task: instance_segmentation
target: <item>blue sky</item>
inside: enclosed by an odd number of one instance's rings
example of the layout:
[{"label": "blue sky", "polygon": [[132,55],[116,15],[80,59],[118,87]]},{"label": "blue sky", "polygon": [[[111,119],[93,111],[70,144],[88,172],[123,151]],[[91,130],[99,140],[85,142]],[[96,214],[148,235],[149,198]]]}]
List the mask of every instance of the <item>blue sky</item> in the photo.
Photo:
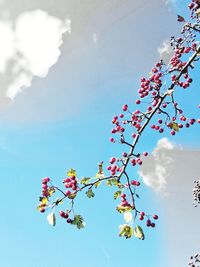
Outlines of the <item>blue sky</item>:
[{"label": "blue sky", "polygon": [[[118,237],[118,225],[123,223],[123,219],[115,210],[115,204],[110,189],[102,187],[98,190],[95,199],[89,200],[83,195],[76,205],[76,210],[82,214],[86,221],[86,229],[78,231],[59,219],[55,229],[48,225],[46,218],[46,214],[42,215],[36,211],[41,188],[41,178],[49,176],[59,185],[70,167],[75,168],[80,176],[91,176],[96,173],[98,162],[102,160],[107,161],[112,155],[116,155],[122,148],[109,143],[111,120],[125,102],[134,103],[140,76],[149,72],[151,66],[158,58],[157,48],[165,39],[178,30],[176,23],[175,10],[185,11],[180,0],[175,5],[166,6],[163,1],[154,0],[150,6],[144,0],[142,6],[137,6],[139,1],[123,3],[122,7],[115,1],[115,9],[106,6],[105,1],[97,1],[97,8],[90,9],[95,13],[91,15],[87,8],[88,18],[78,24],[74,21],[85,7],[74,6],[70,1],[66,1],[72,13],[67,14],[72,21],[71,26],[71,34],[64,37],[60,56],[57,63],[50,69],[48,75],[43,79],[33,71],[32,85],[24,90],[16,96],[13,103],[3,106],[1,112],[0,135],[1,205],[0,234],[1,238],[0,247],[0,267],[65,267],[73,265],[75,267],[120,267],[124,264],[128,267],[168,267],[173,265],[170,255],[170,247],[167,238],[167,224],[165,207],[152,190],[145,186],[141,188],[142,204],[149,212],[160,214],[160,219],[155,229],[150,230],[146,229],[146,240],[142,242],[135,239],[125,240]],[[19,3],[13,8],[10,3],[5,1],[1,7],[10,12],[10,20],[26,10],[42,9],[61,19],[65,18],[61,0],[55,10],[44,1],[40,6],[39,2],[27,1],[21,8]],[[173,139],[176,143],[180,143],[191,149],[199,149],[199,128],[195,127],[189,130],[185,130]],[[197,91],[199,87],[199,79],[189,90],[180,94],[181,101],[188,111],[195,116],[198,104]],[[151,151],[160,137],[149,131],[146,135],[141,147]],[[94,32],[98,36],[96,44],[92,39]],[[6,72],[7,81],[13,80]],[[198,76],[198,71],[193,73],[194,79]],[[77,8],[77,16],[73,8]],[[129,12],[135,8],[136,12]],[[186,259],[190,256],[185,254]],[[27,69],[22,72],[26,73]]]}]

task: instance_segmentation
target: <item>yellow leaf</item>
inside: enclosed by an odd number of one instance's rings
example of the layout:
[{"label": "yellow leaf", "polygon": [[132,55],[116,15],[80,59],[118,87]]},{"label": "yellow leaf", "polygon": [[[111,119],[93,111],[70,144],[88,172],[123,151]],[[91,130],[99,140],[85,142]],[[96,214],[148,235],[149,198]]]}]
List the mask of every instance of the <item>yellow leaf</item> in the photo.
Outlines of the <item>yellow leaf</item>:
[{"label": "yellow leaf", "polygon": [[76,177],[77,176],[76,171],[77,170],[71,169],[67,172],[67,176],[75,176]]},{"label": "yellow leaf", "polygon": [[117,206],[116,208],[119,213],[123,213],[129,211],[133,210],[132,209],[132,208],[128,206],[124,207],[121,205]]},{"label": "yellow leaf", "polygon": [[41,204],[46,205],[48,202],[48,198],[47,197],[43,197],[41,200]]},{"label": "yellow leaf", "polygon": [[54,187],[50,187],[48,190],[49,196],[51,197],[55,192],[55,191]]}]

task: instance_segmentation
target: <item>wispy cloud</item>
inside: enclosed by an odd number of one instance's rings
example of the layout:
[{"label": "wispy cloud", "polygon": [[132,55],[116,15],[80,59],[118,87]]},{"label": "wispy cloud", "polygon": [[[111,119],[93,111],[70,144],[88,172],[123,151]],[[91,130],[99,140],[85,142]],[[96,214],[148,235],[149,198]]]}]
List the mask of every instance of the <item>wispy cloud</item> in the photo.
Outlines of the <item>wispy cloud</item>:
[{"label": "wispy cloud", "polygon": [[60,47],[62,43],[63,34],[67,32],[71,33],[71,21],[67,19],[63,21],[60,19],[52,16],[42,10],[33,11],[21,13],[17,18],[15,22],[9,21],[0,21],[0,32],[1,36],[0,49],[0,74],[6,74],[10,65],[11,65],[12,79],[7,88],[3,88],[1,93],[2,97],[13,100],[19,92],[20,92],[25,88],[31,86],[32,80],[34,76],[39,77],[44,77],[48,74],[49,68],[56,63],[60,55]]},{"label": "wispy cloud", "polygon": [[178,0],[165,0],[165,2],[167,5],[172,4],[174,5],[177,1]]},{"label": "wispy cloud", "polygon": [[102,246],[102,251],[105,256],[107,260],[110,260],[110,255],[108,251],[103,247]]}]

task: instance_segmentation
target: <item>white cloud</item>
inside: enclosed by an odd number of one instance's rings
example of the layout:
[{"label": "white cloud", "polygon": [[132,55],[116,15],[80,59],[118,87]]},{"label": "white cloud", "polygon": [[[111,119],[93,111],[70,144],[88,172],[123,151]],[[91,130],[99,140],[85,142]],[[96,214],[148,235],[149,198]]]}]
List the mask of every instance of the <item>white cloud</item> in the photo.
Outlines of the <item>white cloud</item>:
[{"label": "white cloud", "polygon": [[21,66],[29,71],[34,75],[44,77],[47,75],[49,67],[55,64],[60,54],[59,48],[62,43],[62,34],[70,29],[68,23],[64,23],[59,19],[51,16],[47,13],[38,9],[37,11],[24,13],[19,16],[16,22],[15,31],[15,43],[17,51],[23,55],[24,59],[26,59],[25,64]]},{"label": "white cloud", "polygon": [[21,72],[15,79],[13,83],[12,83],[8,86],[6,95],[11,99],[14,99],[16,95],[20,92],[21,92],[24,87],[28,87],[31,86],[32,79],[32,75],[25,72]]},{"label": "white cloud", "polygon": [[[139,173],[143,180],[145,184],[153,189],[157,192],[165,192],[169,193],[173,190],[173,186],[179,186],[178,184],[184,176],[189,181],[199,178],[200,169],[200,165],[198,163],[200,160],[200,150],[189,150],[182,147],[178,145],[172,144],[168,139],[164,138],[159,140],[151,155],[148,157],[143,159],[144,164],[140,167]],[[175,176],[175,180],[171,178]]]},{"label": "white cloud", "polygon": [[[176,28],[176,23],[161,0],[154,0],[150,2],[145,0],[135,1],[121,1],[124,3],[114,0],[110,1],[106,0],[86,1],[62,0],[58,1],[40,0],[31,1],[13,0],[6,0],[0,18],[1,23],[6,21],[2,18],[12,19],[11,28],[14,33],[16,30],[16,23],[25,11],[32,11],[36,8],[47,11],[51,18],[59,18],[64,25],[64,16],[69,15],[73,22],[73,34],[68,38],[67,32],[64,38],[64,44],[62,47],[62,58],[59,65],[51,69],[51,76],[47,79],[33,79],[34,87],[28,90],[22,90],[25,86],[20,88],[23,92],[17,95],[17,101],[7,108],[1,108],[2,102],[10,98],[5,99],[8,86],[13,85],[16,89],[15,83],[19,83],[19,77],[22,72],[28,75],[28,65],[25,70],[21,67],[26,65],[26,58],[18,54],[11,58],[7,67],[5,76],[0,74],[0,107],[1,121],[9,122],[14,121],[21,122],[46,121],[59,120],[71,116],[77,116],[82,108],[85,108],[87,104],[95,99],[98,101],[97,97],[98,93],[103,99],[114,90],[120,96],[120,91],[127,79],[132,79],[132,73],[141,72],[148,69],[156,57],[155,47],[168,37]],[[48,112],[44,104],[44,98],[52,108]],[[73,100],[66,106],[65,99],[69,96]],[[154,31],[155,21],[160,21],[159,27]],[[74,100],[79,108],[74,112],[73,106]],[[145,29],[145,35],[138,29],[138,25]],[[130,25],[132,25],[131,31],[135,34],[130,34]],[[145,59],[141,61],[141,53]],[[33,17],[32,12],[27,12]],[[148,49],[146,49],[146,43],[148,43]],[[95,2],[94,6],[90,2]],[[3,14],[8,10],[7,14]],[[62,79],[62,83],[58,82]]]},{"label": "white cloud", "polygon": [[162,46],[157,49],[161,59],[163,59],[163,61],[167,64],[169,63],[170,59],[171,58],[173,54],[173,50],[170,44],[170,41],[169,40],[165,40],[164,42],[163,40]]},{"label": "white cloud", "polygon": [[12,28],[12,26],[10,22],[1,22],[0,20],[0,33],[1,37],[0,46],[0,73],[5,73],[7,66],[8,61],[14,56],[14,38]]},{"label": "white cloud", "polygon": [[167,183],[167,179],[170,174],[170,172],[173,168],[173,164],[174,160],[172,156],[173,150],[177,149],[168,139],[164,138],[158,141],[157,145],[150,156],[146,159],[144,159],[144,163],[140,169],[139,172],[140,175],[143,179],[144,183],[148,186],[152,188],[156,191],[160,191],[164,190]]},{"label": "white cloud", "polygon": [[49,68],[56,63],[60,55],[60,47],[63,41],[63,34],[67,32],[71,33],[71,25],[70,20],[66,19],[65,21],[50,15],[47,12],[40,10],[21,13],[17,18],[14,24],[10,22],[0,21],[0,33],[2,38],[0,45],[0,73],[4,74],[8,71],[7,67],[10,61],[12,61],[12,66],[13,78],[7,89],[3,89],[4,93],[3,97],[7,97],[13,100],[18,93],[21,92],[23,88],[31,86],[31,83],[34,76],[40,77],[44,77],[48,74]]},{"label": "white cloud", "polygon": [[162,216],[163,226],[165,230],[166,240],[169,248],[168,253],[168,257],[170,260],[169,266],[183,266],[194,252],[199,250],[199,241],[200,231],[199,224],[200,216],[198,208],[194,208],[192,204],[193,200],[192,195],[192,190],[194,185],[193,181],[200,179],[200,149],[189,149],[172,144],[168,139],[161,139],[158,143],[152,154],[148,157],[144,159],[144,163],[141,168],[140,173],[145,183],[160,194],[157,194],[157,198],[162,207]]}]

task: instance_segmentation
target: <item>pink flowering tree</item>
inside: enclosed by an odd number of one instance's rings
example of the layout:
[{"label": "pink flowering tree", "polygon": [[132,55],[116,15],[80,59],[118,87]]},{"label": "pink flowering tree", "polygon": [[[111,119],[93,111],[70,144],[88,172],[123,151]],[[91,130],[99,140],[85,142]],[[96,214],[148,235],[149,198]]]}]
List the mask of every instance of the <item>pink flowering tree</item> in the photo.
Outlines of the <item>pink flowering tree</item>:
[{"label": "pink flowering tree", "polygon": [[[139,200],[138,189],[140,185],[139,179],[131,179],[128,169],[138,167],[143,164],[143,158],[148,156],[148,151],[140,151],[139,145],[142,141],[143,133],[149,128],[162,134],[169,131],[172,136],[177,134],[184,127],[188,128],[197,123],[200,123],[200,119],[196,118],[190,118],[190,114],[185,114],[181,107],[181,103],[177,103],[176,96],[180,90],[187,90],[192,84],[191,72],[197,66],[200,55],[200,47],[198,40],[200,29],[200,0],[193,0],[188,6],[190,14],[188,19],[178,15],[178,22],[183,24],[181,33],[179,37],[171,37],[171,45],[173,54],[169,62],[165,62],[161,60],[155,64],[152,69],[149,77],[142,77],[140,83],[138,90],[138,97],[135,101],[135,107],[124,104],[120,113],[112,118],[113,129],[111,130],[112,136],[109,141],[114,144],[120,142],[124,148],[124,152],[120,155],[113,156],[105,167],[102,161],[99,164],[96,176],[80,178],[74,169],[69,170],[66,178],[62,181],[63,186],[59,187],[54,184],[53,180],[47,177],[42,179],[42,191],[39,201],[38,210],[42,213],[49,211],[47,218],[51,225],[55,227],[56,221],[56,210],[64,206],[66,207],[59,211],[59,216],[69,224],[75,226],[79,229],[84,228],[84,221],[82,216],[75,211],[74,204],[79,194],[84,193],[89,198],[93,198],[98,187],[105,185],[115,188],[114,198],[117,202],[116,207],[116,211],[124,214],[125,223],[120,226],[119,236],[127,238],[134,236],[142,240],[146,237],[143,225],[154,228],[159,215],[155,214],[150,215],[147,209],[139,210],[137,204]],[[198,266],[199,256],[194,255],[189,264],[193,267]],[[200,199],[200,193],[196,200]]]}]

